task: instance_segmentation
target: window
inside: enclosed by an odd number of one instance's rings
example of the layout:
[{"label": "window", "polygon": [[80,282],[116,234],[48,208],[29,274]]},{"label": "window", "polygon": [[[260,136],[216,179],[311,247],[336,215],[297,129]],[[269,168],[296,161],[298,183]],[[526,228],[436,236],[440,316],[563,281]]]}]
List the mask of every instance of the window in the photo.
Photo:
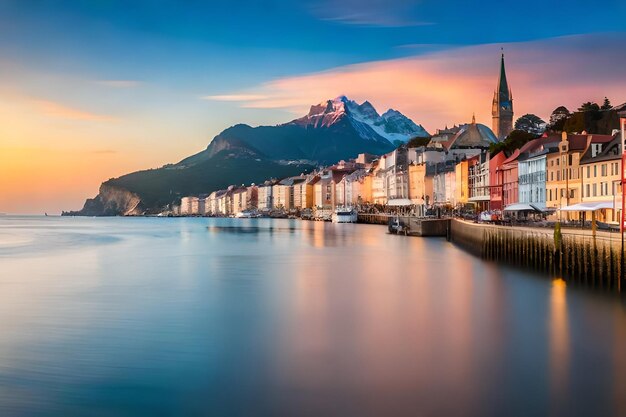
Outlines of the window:
[{"label": "window", "polygon": [[597,177],[597,165],[594,165],[594,178]]},{"label": "window", "polygon": [[594,197],[597,196],[597,184],[593,184],[593,195]]},{"label": "window", "polygon": [[556,159],[556,165],[559,166],[560,160],[558,159]]},{"label": "window", "polygon": [[606,164],[602,164],[601,169],[602,176],[606,176],[607,174],[607,166]]},{"label": "window", "polygon": [[590,166],[587,166],[587,170],[586,177],[589,178],[590,178]]}]

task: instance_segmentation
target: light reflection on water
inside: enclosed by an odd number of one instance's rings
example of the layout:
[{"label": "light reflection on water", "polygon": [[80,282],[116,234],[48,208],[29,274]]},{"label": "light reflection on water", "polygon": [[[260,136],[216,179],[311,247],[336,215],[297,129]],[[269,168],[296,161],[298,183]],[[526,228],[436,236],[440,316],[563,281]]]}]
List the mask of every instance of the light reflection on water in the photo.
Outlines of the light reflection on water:
[{"label": "light reflection on water", "polygon": [[2,217],[0,225],[0,416],[271,415],[407,415],[481,416],[486,415],[623,415],[626,407],[626,310],[619,301],[568,288],[563,281],[553,281],[478,260],[442,240],[388,236],[384,227],[264,219],[34,218]]}]

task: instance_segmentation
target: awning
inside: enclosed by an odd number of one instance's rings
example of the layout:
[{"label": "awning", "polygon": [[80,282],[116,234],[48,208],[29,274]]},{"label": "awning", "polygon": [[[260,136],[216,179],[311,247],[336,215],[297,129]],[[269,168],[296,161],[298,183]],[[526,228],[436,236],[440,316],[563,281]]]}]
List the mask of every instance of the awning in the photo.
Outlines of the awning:
[{"label": "awning", "polygon": [[601,202],[585,202],[579,203],[564,207],[559,210],[564,211],[574,211],[572,212],[581,211],[595,211],[603,209],[614,209],[613,201],[603,201]]},{"label": "awning", "polygon": [[408,206],[413,205],[413,202],[409,199],[392,199],[387,202],[387,206]]},{"label": "awning", "polygon": [[469,200],[471,202],[488,201],[490,201],[490,196],[486,195],[488,196],[480,196],[470,197]]},{"label": "awning", "polygon": [[504,208],[504,211],[532,211],[541,212],[542,210],[530,204],[522,203],[515,203],[517,204],[512,204]]}]

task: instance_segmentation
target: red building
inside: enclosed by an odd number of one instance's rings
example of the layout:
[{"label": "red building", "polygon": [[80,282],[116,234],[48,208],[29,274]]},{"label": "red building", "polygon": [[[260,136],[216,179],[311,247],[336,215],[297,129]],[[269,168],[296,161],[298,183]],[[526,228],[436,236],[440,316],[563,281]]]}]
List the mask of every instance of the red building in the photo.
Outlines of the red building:
[{"label": "red building", "polygon": [[507,159],[504,152],[501,152],[491,157],[489,161],[489,168],[490,200],[490,210],[503,210],[502,187],[503,189],[502,180],[500,169],[503,163]]}]

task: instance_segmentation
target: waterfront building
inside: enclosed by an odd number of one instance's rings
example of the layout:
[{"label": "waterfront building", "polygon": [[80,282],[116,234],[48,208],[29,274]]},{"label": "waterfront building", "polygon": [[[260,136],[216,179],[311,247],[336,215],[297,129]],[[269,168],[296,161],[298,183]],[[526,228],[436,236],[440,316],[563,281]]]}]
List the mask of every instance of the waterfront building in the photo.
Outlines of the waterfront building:
[{"label": "waterfront building", "polygon": [[502,54],[498,84],[494,92],[494,96],[492,104],[492,112],[493,132],[499,140],[505,139],[513,129],[513,100],[512,93],[508,85],[505,68],[504,58],[504,54]]},{"label": "waterfront building", "polygon": [[217,201],[216,197],[217,195],[217,191],[213,191],[207,198],[208,200],[209,201],[205,202],[207,214],[214,215],[216,215],[218,210],[217,205]]},{"label": "waterfront building", "polygon": [[273,203],[273,187],[271,182],[267,182],[257,187],[258,199],[258,211],[269,211],[274,208]]},{"label": "waterfront building", "polygon": [[463,205],[468,203],[469,195],[469,184],[468,180],[469,172],[469,162],[467,159],[463,159],[456,164],[455,171],[455,192],[454,205]]},{"label": "waterfront building", "polygon": [[233,189],[232,194],[232,205],[231,214],[236,214],[241,212],[247,209],[247,188],[242,186],[237,188]]},{"label": "waterfront building", "polygon": [[[591,157],[595,157],[602,152],[604,146],[614,139],[612,135],[568,134],[564,132],[558,145],[558,152],[548,154],[546,159],[547,167],[547,198],[546,205],[550,208],[556,209],[581,202],[582,194],[582,183],[580,173],[580,159],[589,149]],[[578,212],[567,212],[567,219],[579,219]]]},{"label": "waterfront building", "polygon": [[274,197],[274,201],[273,208],[275,209],[290,210],[293,199],[289,197],[291,197],[293,190],[293,186],[280,182],[272,186],[272,193]]},{"label": "waterfront building", "polygon": [[488,152],[482,152],[468,160],[468,182],[469,196],[468,201],[476,205],[476,210],[479,212],[490,209],[490,160]]},{"label": "waterfront building", "polygon": [[495,155],[489,155],[489,210],[501,210],[504,208],[503,203],[503,175],[502,166],[507,157],[503,150]]},{"label": "waterfront building", "polygon": [[425,212],[433,201],[433,175],[427,175],[427,166],[434,167],[436,166],[432,164],[418,163],[409,165],[408,169],[409,175],[409,195],[408,197],[414,205],[418,206],[418,215],[425,215]]},{"label": "waterfront building", "polygon": [[[296,207],[295,202],[296,198],[295,194],[295,186],[305,181],[306,178],[299,176],[282,179],[279,183],[275,185],[273,190],[275,201],[275,208],[280,208],[286,210],[290,210]],[[298,200],[301,200],[301,194],[298,195]]]},{"label": "waterfront building", "polygon": [[503,209],[510,205],[519,202],[518,164],[518,160],[520,153],[520,149],[516,149],[511,156],[504,160],[502,164],[499,168],[499,173],[501,177],[502,191],[502,203]]},{"label": "waterfront building", "polygon": [[315,208],[320,209],[329,209],[333,208],[334,202],[334,191],[332,181],[332,172],[323,172],[320,176],[319,180],[315,183],[314,188],[314,204]]},{"label": "waterfront building", "polygon": [[365,204],[371,202],[371,177],[366,169],[361,169],[347,176],[348,187],[346,193],[346,200],[350,206]]},{"label": "waterfront building", "polygon": [[383,205],[387,203],[386,189],[385,184],[385,166],[386,158],[381,158],[374,162],[373,168],[371,174],[371,189],[372,203],[377,204],[381,204]]},{"label": "waterfront building", "polygon": [[371,180],[367,170],[363,169],[359,169],[343,177],[341,181],[337,185],[337,205],[350,207],[369,202],[372,198],[368,195],[371,190],[368,186],[368,180]]},{"label": "waterfront building", "polygon": [[598,153],[592,149],[588,149],[582,157],[580,163],[582,202],[591,204],[596,203],[610,203],[613,209],[602,209],[597,212],[599,221],[618,224],[621,217],[621,209],[622,187],[620,186],[621,180],[621,142],[622,144],[621,134],[617,134],[611,142],[607,143],[603,150]]},{"label": "waterfront building", "polygon": [[197,198],[192,196],[186,196],[188,197],[184,197],[181,199],[180,212],[181,215],[188,215],[192,214],[192,203],[194,198]]},{"label": "waterfront building", "polygon": [[294,207],[298,209],[310,208],[314,208],[314,184],[319,180],[319,176],[315,175],[309,175],[301,182],[294,184]]},{"label": "waterfront building", "polygon": [[337,185],[349,171],[336,169],[325,169],[319,174],[319,179],[314,186],[314,206],[319,209],[334,209],[337,207],[336,198],[336,193]]},{"label": "waterfront building", "polygon": [[222,216],[227,216],[229,213],[229,206],[228,195],[229,189],[225,190],[219,190],[216,194],[216,210],[215,215]]},{"label": "waterfront building", "polygon": [[335,190],[335,201],[335,205],[338,207],[343,207],[347,206],[346,191],[346,177],[349,175],[345,175],[336,185]]},{"label": "waterfront building", "polygon": [[530,204],[542,210],[546,209],[547,199],[546,200],[547,188],[547,156],[558,151],[558,137],[543,137],[531,141],[524,145],[520,151],[520,155],[518,159],[518,179],[519,183],[518,190],[518,201],[521,203]]},{"label": "waterfront building", "polygon": [[427,147],[421,146],[423,147],[412,148],[408,148],[407,157],[407,164],[431,164],[440,163],[445,161],[446,154],[443,148],[433,148]]},{"label": "waterfront building", "polygon": [[387,204],[390,200],[403,199],[408,199],[408,149],[402,146],[382,156],[374,172],[375,178],[372,183],[376,190],[373,189],[373,199],[380,204]]},{"label": "waterfront building", "polygon": [[204,199],[202,199],[198,197],[190,197],[190,206],[191,206],[189,215],[190,214],[195,215],[200,215],[204,214]]},{"label": "waterfront building", "polygon": [[257,209],[258,207],[258,187],[254,184],[250,185],[252,186],[247,187],[246,194],[246,209],[251,210]]},{"label": "waterfront building", "polygon": [[456,192],[456,170],[454,161],[447,161],[444,163],[438,164],[434,166],[433,179],[433,192],[434,198],[433,205],[442,207],[445,206],[450,206],[454,207],[456,204],[455,198]]}]

